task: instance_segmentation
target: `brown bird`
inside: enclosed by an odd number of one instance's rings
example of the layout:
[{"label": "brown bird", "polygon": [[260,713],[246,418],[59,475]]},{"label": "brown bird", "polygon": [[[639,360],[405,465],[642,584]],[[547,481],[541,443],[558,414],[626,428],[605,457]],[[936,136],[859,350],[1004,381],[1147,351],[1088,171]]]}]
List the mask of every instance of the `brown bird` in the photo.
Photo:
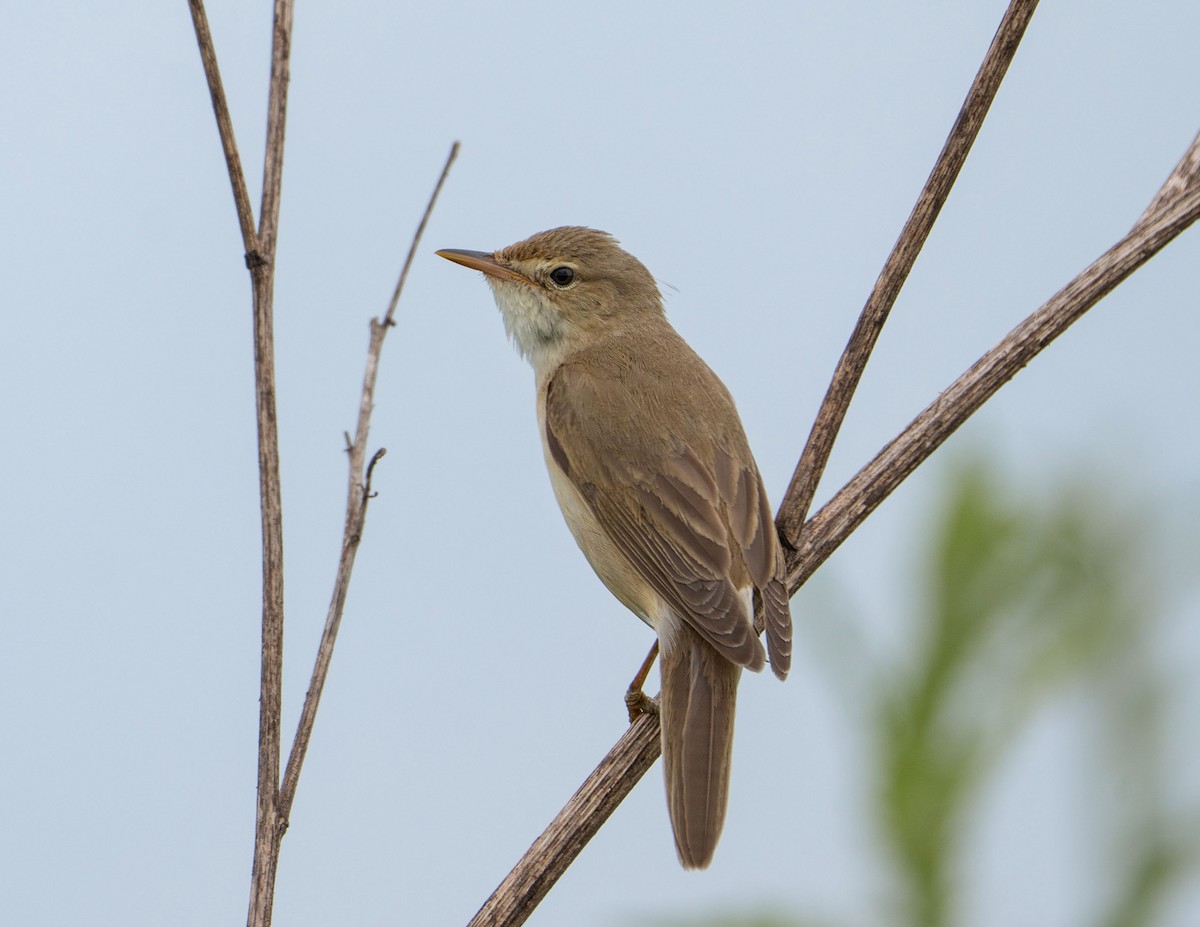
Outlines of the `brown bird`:
[{"label": "brown bird", "polygon": [[791,665],[791,621],[782,554],[769,504],[732,399],[723,384],[667,321],[656,282],[647,269],[606,233],[582,227],[564,227],[543,232],[493,253],[443,249],[438,255],[486,274],[510,337],[535,370],[539,429],[552,486],[569,528],[596,573],[617,598],[658,633],[662,685],[659,708],[667,799],[679,858],[686,868],[706,868],[712,858],[726,812],[737,686],[742,668],[759,671],[766,658],[752,625],[752,589],[760,591],[765,611],[767,650],[774,673],[783,680]]}]

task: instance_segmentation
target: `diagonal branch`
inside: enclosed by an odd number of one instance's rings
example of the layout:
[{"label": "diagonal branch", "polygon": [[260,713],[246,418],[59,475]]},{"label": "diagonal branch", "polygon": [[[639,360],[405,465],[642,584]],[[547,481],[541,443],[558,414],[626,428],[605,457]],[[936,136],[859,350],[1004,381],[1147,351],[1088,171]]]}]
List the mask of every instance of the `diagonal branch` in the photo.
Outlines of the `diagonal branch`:
[{"label": "diagonal branch", "polygon": [[406,277],[430,216],[459,149],[459,142],[454,142],[413,238],[390,304],[383,319],[371,319],[369,344],[355,436],[352,442],[348,438],[349,482],[344,535],[334,587],[314,667],[289,758],[283,777],[278,807],[277,846],[287,828],[300,772],[315,722],[315,716],[328,672],[344,608],[352,570],[364,527],[367,507],[371,494],[371,477],[375,465],[386,451],[382,448],[373,455],[364,475],[368,432],[378,368],[384,337],[390,327]]},{"label": "diagonal branch", "polygon": [[224,153],[247,257],[258,250],[258,243],[253,212],[239,155],[227,101],[219,70],[214,46],[203,0],[188,0],[220,137]]},{"label": "diagonal branch", "polygon": [[469,923],[468,927],[497,927],[522,924],[638,781],[660,756],[661,746],[658,715],[642,714],[636,719],[486,902]]},{"label": "diagonal branch", "polygon": [[802,545],[788,557],[788,589],[793,594],[880,503],[1012,377],[1080,317],[1200,217],[1200,183],[1193,183],[1192,188],[1144,221],[1092,263],[967,370],[866,465],[805,525]]},{"label": "diagonal branch", "polygon": [[[880,503],[992,395],[1091,307],[1200,218],[1200,134],[1176,168],[1147,212],[1133,229],[975,363],[914,420],[803,526],[802,545],[787,556],[789,593],[794,593]],[[626,733],[471,920],[469,927],[515,927],[523,922],[661,752],[658,717],[642,716]],[[603,804],[591,800],[593,794],[606,796]]]},{"label": "diagonal branch", "polygon": [[800,533],[842,422],[883,325],[932,228],[967,157],[1037,5],[1037,0],[1011,0],[942,150],[897,241],[885,263],[839,361],[777,516],[777,528],[792,547],[801,543]]},{"label": "diagonal branch", "polygon": [[[382,321],[383,326],[391,327],[394,323],[393,319],[410,269],[414,260],[417,247],[423,235],[433,209],[450,170],[459,153],[460,142],[454,141],[429,202],[416,231],[387,310]],[[365,442],[365,423],[360,415],[359,430]]]}]

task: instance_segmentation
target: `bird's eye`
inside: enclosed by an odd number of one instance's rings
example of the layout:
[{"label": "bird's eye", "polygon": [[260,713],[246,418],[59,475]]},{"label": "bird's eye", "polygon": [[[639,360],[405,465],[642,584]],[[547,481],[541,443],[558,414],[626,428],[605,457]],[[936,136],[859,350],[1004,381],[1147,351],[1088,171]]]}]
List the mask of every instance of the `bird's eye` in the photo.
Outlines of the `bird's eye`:
[{"label": "bird's eye", "polygon": [[549,273],[550,280],[556,285],[560,287],[565,287],[570,285],[575,279],[575,272],[570,266],[558,266]]}]

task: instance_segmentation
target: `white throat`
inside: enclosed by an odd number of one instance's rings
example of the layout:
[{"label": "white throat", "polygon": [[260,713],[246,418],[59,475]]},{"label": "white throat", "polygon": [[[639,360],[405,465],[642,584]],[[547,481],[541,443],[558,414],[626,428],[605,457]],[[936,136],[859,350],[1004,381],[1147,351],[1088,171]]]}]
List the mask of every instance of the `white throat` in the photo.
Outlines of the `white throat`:
[{"label": "white throat", "polygon": [[530,362],[538,376],[551,372],[558,367],[566,353],[572,326],[556,309],[539,289],[533,286],[488,278],[495,300],[503,318],[505,329],[521,354]]}]

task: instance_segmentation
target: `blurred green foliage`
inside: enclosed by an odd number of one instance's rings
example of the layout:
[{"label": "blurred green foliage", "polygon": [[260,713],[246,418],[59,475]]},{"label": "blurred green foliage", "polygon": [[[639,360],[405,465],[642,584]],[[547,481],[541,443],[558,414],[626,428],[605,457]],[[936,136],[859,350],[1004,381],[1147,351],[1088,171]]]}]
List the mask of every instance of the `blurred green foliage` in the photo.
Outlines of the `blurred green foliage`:
[{"label": "blurred green foliage", "polygon": [[[1182,816],[1170,809],[1164,779],[1163,704],[1167,685],[1151,653],[1151,632],[1161,620],[1168,577],[1154,558],[1148,514],[1118,503],[1115,491],[1073,478],[1031,498],[1008,490],[982,459],[958,464],[947,477],[943,508],[933,523],[928,548],[920,554],[921,599],[914,644],[904,660],[881,671],[847,672],[842,679],[867,725],[870,756],[876,764],[874,808],[883,850],[898,890],[894,911],[882,912],[885,924],[937,927],[958,923],[955,907],[968,818],[979,805],[986,782],[1034,714],[1061,695],[1082,690],[1103,734],[1106,774],[1121,779],[1120,809],[1106,808],[1096,818],[1108,827],[1114,876],[1096,879],[1099,916],[1085,927],[1149,927],[1157,907],[1181,876],[1195,871],[1200,858],[1200,815]],[[690,922],[711,927],[800,927],[810,920],[753,916]]]},{"label": "blurred green foliage", "polygon": [[1146,924],[1174,874],[1195,863],[1195,854],[1168,825],[1162,805],[1160,713],[1163,686],[1149,653],[1147,636],[1161,610],[1162,596],[1140,513],[1120,510],[1111,493],[1085,483],[1059,486],[1053,494],[1030,499],[1011,498],[984,463],[962,465],[949,483],[944,513],[935,529],[927,560],[926,609],[915,659],[884,684],[877,711],[881,827],[903,889],[900,923],[932,927],[953,923],[952,908],[966,814],[979,797],[982,783],[1033,712],[1068,685],[1087,686],[1106,723],[1112,761],[1134,786],[1119,837],[1127,883],[1119,887],[1101,924],[1130,926]]}]

